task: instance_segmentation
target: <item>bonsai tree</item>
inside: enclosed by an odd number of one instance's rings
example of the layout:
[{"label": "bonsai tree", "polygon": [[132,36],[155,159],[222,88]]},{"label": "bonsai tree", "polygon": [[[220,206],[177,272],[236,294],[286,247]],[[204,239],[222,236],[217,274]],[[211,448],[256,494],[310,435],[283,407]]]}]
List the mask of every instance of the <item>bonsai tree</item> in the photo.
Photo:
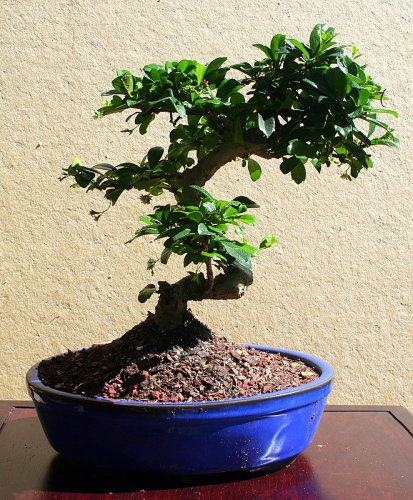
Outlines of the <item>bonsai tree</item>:
[{"label": "bonsai tree", "polygon": [[[158,258],[149,260],[147,266],[152,273],[158,263],[166,265],[172,253],[182,256],[184,268],[191,266],[185,277],[173,284],[164,281],[146,285],[139,294],[139,301],[144,302],[154,293],[159,296],[152,320],[160,332],[174,331],[183,325],[189,301],[239,299],[253,282],[251,260],[261,251],[277,243],[274,235],[265,235],[258,247],[250,244],[245,235],[245,226],[254,224],[256,217],[248,212],[259,206],[244,193],[231,200],[221,200],[203,188],[221,167],[236,160],[246,167],[253,183],[261,177],[260,159],[273,160],[272,164],[299,185],[305,180],[307,170],[314,168],[318,171],[336,164],[343,179],[353,180],[363,171],[374,167],[369,148],[378,145],[397,146],[391,127],[379,118],[381,113],[398,114],[382,106],[385,100],[384,91],[365,71],[365,66],[358,63],[359,53],[355,46],[350,53],[337,43],[335,29],[319,23],[311,33],[309,44],[279,34],[273,37],[269,45],[255,44],[264,56],[252,64],[243,62],[226,66],[226,57],[218,57],[206,65],[193,60],[169,61],[164,64],[147,64],[139,76],[127,70],[118,70],[111,89],[101,94],[110,98],[102,103],[95,118],[122,112],[128,113],[126,120],[131,126],[121,132],[145,134],[160,115],[168,115],[171,126],[168,148],[153,146],[142,160],[114,165],[103,163],[87,167],[77,156],[62,177],[74,177],[76,187],[102,191],[113,206],[124,191],[135,189],[141,191],[140,202],[147,204],[166,191],[171,192],[171,203],[164,205],[155,205],[151,213],[140,218],[142,223],[132,239],[148,235],[163,240],[164,249]],[[92,215],[97,219],[104,213],[92,211]]]}]

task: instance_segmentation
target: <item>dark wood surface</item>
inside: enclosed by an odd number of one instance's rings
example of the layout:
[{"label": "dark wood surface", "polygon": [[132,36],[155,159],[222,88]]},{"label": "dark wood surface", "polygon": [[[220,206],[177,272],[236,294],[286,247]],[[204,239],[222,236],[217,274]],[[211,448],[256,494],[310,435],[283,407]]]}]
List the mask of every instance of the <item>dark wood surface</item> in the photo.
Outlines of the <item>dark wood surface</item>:
[{"label": "dark wood surface", "polygon": [[172,479],[129,476],[109,471],[101,472],[69,463],[57,455],[48,444],[41,428],[32,404],[26,401],[0,402],[0,500],[21,500],[152,499],[168,500],[183,499],[206,499],[211,500],[230,499],[289,499],[335,499],[352,500],[394,499],[407,500],[413,499],[413,416],[403,407],[372,406],[331,406],[327,407],[312,445],[286,468],[270,473],[252,476],[240,474],[199,478],[180,478]]}]

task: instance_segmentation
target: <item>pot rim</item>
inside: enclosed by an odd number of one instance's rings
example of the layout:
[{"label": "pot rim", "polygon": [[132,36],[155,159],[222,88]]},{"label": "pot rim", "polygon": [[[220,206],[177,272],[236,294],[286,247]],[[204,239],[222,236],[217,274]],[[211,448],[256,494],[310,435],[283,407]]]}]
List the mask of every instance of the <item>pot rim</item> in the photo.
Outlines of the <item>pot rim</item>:
[{"label": "pot rim", "polygon": [[112,399],[101,397],[90,397],[58,390],[43,384],[39,378],[38,369],[40,362],[33,365],[28,371],[26,377],[26,381],[30,389],[34,389],[37,392],[45,393],[50,396],[54,396],[81,403],[127,407],[133,407],[143,409],[147,409],[164,408],[170,410],[188,408],[194,409],[208,407],[215,407],[225,405],[229,406],[263,401],[267,400],[284,398],[293,395],[297,395],[318,389],[331,383],[334,377],[334,371],[331,365],[323,360],[308,354],[292,350],[252,344],[244,344],[244,346],[253,348],[259,350],[281,354],[292,359],[299,359],[318,371],[319,378],[311,382],[295,387],[268,393],[236,398],[230,398],[212,401],[182,402],[177,403],[175,402],[149,402],[133,401],[125,399]]}]

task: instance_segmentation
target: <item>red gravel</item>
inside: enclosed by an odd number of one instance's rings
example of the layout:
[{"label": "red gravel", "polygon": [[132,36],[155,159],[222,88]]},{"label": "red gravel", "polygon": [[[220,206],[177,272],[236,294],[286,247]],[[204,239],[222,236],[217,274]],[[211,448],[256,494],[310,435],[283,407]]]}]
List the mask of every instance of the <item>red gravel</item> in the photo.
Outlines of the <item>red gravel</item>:
[{"label": "red gravel", "polygon": [[148,402],[174,402],[207,401],[256,395],[298,386],[317,379],[319,375],[311,368],[300,361],[246,347],[218,337],[189,313],[184,328],[172,334],[160,334],[155,330],[151,316],[118,339],[109,344],[97,345],[79,351],[69,352],[41,362],[39,371],[41,379],[45,384],[60,390],[92,397],[97,396],[113,399],[124,399]]}]

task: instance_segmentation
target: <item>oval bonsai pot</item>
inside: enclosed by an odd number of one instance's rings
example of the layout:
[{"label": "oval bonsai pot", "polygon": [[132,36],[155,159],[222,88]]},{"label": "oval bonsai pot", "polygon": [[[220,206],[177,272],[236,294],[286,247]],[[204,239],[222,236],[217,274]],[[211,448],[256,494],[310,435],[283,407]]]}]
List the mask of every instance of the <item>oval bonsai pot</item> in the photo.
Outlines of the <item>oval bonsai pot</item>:
[{"label": "oval bonsai pot", "polygon": [[299,359],[315,369],[321,375],[317,380],[297,387],[261,395],[208,402],[170,403],[154,403],[86,397],[57,390],[44,385],[39,379],[37,363],[27,372],[27,385],[46,435],[52,447],[64,457],[91,466],[152,474],[184,475],[195,474],[212,474],[245,470],[251,472],[262,469],[277,469],[290,462],[310,444],[315,433],[333,381],[333,368],[325,362],[303,353],[282,349],[249,345],[254,348],[285,355],[293,359]]}]

